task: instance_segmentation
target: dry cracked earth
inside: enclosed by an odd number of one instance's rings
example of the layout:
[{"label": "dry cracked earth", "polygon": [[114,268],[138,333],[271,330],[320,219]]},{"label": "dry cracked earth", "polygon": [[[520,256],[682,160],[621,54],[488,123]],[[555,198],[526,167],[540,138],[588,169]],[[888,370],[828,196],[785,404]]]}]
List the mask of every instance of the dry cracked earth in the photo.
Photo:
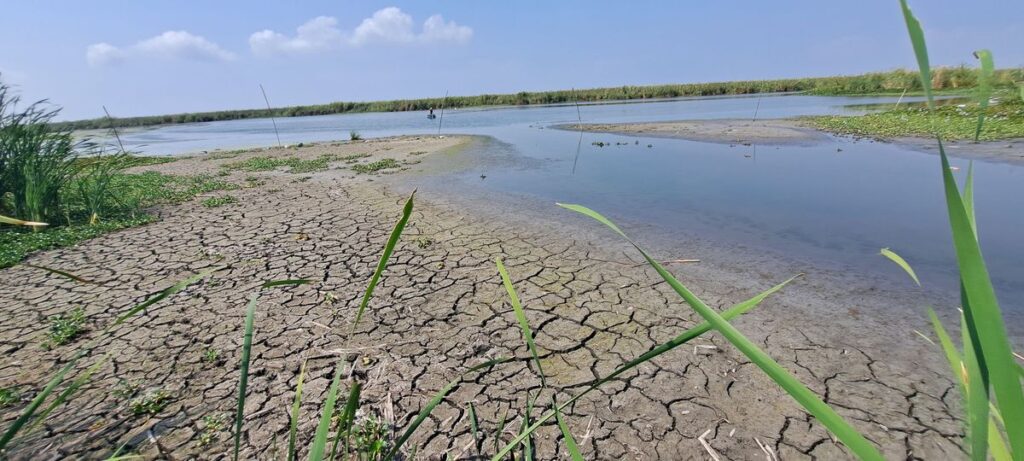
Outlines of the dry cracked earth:
[{"label": "dry cracked earth", "polygon": [[[505,442],[519,429],[528,397],[537,395],[533,418],[549,407],[554,393],[562,402],[617,367],[699,323],[699,318],[621,243],[603,241],[587,232],[528,225],[509,217],[477,215],[421,191],[410,222],[362,321],[350,335],[356,308],[406,197],[389,186],[415,171],[380,177],[334,169],[308,175],[261,173],[262,183],[232,192],[239,202],[211,209],[192,203],[159,208],[159,222],[114,233],[68,248],[34,254],[27,262],[69,271],[96,284],[83,284],[23,265],[0,271],[0,343],[3,349],[0,384],[32,395],[76,350],[128,308],[198,271],[223,268],[113,330],[76,374],[105,354],[110,355],[74,399],[56,409],[44,424],[5,454],[12,459],[103,459],[120,447],[149,459],[229,459],[246,303],[264,280],[311,278],[314,284],[264,290],[257,306],[242,446],[244,459],[284,459],[291,403],[301,365],[308,362],[298,440],[303,453],[309,445],[334,367],[352,362],[351,379],[363,383],[363,417],[381,418],[400,434],[434,393],[469,367],[498,356],[515,358],[486,372],[468,374],[411,438],[407,450],[419,459],[472,458],[493,453],[498,422],[506,417]],[[627,372],[565,410],[566,421],[588,459],[709,459],[703,440],[723,459],[770,459],[761,445],[782,459],[849,459],[851,455],[723,338],[710,333]],[[893,459],[947,459],[963,457],[957,394],[934,349],[906,330],[892,335],[888,316],[870,316],[870,287],[854,286],[847,292],[824,291],[811,273],[734,323],[845,416]],[[709,305],[723,310],[785,279],[789,273],[730,279],[702,263],[671,266]],[[401,138],[310,147],[286,153],[268,149],[260,155],[369,154],[404,159],[455,147],[462,139]],[[505,260],[534,330],[548,384],[543,391],[494,264],[496,256]],[[50,316],[84,308],[89,331],[70,345],[41,349]],[[546,423],[534,438],[539,459],[566,458],[558,427]],[[180,174],[206,170],[232,160],[198,157],[147,168]],[[160,391],[166,396],[163,407],[150,414],[133,413],[131,400]],[[480,452],[475,448],[467,408],[473,402],[484,438]],[[0,410],[4,428],[15,418],[25,402]],[[208,416],[225,422],[218,430],[203,423]],[[226,179],[237,181],[250,173],[234,173]]]}]

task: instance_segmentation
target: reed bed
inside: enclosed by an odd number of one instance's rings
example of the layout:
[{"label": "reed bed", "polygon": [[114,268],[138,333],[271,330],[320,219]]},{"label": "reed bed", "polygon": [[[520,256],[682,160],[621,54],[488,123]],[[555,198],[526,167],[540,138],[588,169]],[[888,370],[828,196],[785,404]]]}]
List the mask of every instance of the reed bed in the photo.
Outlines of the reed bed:
[{"label": "reed bed", "polygon": [[[716,96],[767,93],[806,92],[825,95],[899,93],[906,91],[916,93],[922,91],[921,81],[917,72],[904,70],[857,75],[769,80],[630,86],[585,89],[513,93],[365,102],[336,102],[325,104],[262,109],[250,109],[118,118],[113,121],[115,127],[132,127],[272,117],[288,117],[374,112],[426,111],[432,108],[462,108],[496,106],[512,106],[657,99],[693,96]],[[960,91],[974,87],[978,79],[978,71],[964,66],[936,68],[931,75],[931,87],[937,90]],[[1014,87],[1015,83],[1024,79],[1024,69],[1013,68],[996,70],[991,81],[997,88]],[[105,129],[111,126],[111,121],[104,118],[57,123],[60,128],[74,130]]]}]

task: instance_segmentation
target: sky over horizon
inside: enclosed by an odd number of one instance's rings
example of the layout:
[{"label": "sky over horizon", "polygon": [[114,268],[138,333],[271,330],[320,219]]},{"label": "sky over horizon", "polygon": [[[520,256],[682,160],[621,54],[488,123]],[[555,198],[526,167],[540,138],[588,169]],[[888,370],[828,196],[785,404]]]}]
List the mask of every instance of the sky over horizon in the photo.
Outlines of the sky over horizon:
[{"label": "sky over horizon", "polygon": [[[804,0],[781,2],[670,2],[410,1],[370,2],[319,0],[286,3],[228,0],[215,2],[156,0],[141,2],[43,0],[8,4],[0,28],[0,79],[15,86],[27,101],[46,98],[64,107],[62,119],[99,118],[104,104],[116,116],[129,116],[263,107],[258,85],[262,82],[274,106],[429,97],[550,90],[611,86],[824,76],[915,67],[915,63],[897,1],[821,2]],[[998,67],[1024,67],[1024,2],[920,0],[911,3],[926,31],[933,65],[973,65],[972,50],[991,48]]]}]

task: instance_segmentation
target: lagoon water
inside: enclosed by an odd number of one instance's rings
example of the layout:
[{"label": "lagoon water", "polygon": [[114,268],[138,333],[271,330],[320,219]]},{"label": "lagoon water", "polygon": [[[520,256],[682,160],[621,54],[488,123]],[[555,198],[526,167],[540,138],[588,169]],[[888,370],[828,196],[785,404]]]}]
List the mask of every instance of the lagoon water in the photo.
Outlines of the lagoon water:
[{"label": "lagoon water", "polygon": [[[577,107],[570,105],[445,111],[441,134],[475,134],[492,138],[459,155],[485,159],[466,170],[444,176],[463,192],[483,191],[528,197],[549,203],[556,201],[584,204],[620,221],[644,224],[669,237],[678,232],[727,245],[787,255],[797,259],[899,280],[904,277],[895,266],[878,256],[879,248],[890,247],[912,263],[924,284],[950,294],[956,293],[955,263],[942,192],[938,157],[889,144],[837,138],[812,146],[752,146],[704,143],[669,139],[551,130],[550,125],[577,122]],[[975,161],[976,203],[980,240],[1005,311],[1024,313],[1024,177],[1024,166]],[[751,118],[759,103],[758,118],[859,112],[865,104],[895,102],[891,97],[852,98],[793,95],[756,97],[687,98],[661,102],[581,105],[578,112],[584,123],[599,123],[696,119]],[[125,143],[148,154],[179,154],[207,150],[274,145],[277,141],[269,118],[166,126],[123,134]],[[283,144],[348,138],[350,129],[371,137],[401,134],[437,134],[439,120],[429,120],[420,112],[339,115],[276,119]],[[962,181],[969,162],[953,157]],[[504,161],[488,162],[498,151]],[[953,151],[971,149],[965,143]]]}]

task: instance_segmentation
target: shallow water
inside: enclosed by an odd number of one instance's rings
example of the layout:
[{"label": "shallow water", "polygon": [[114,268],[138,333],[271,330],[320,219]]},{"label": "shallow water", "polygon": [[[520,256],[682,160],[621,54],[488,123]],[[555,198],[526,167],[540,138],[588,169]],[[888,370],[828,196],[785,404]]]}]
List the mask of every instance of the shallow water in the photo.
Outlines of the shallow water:
[{"label": "shallow water", "polygon": [[[956,293],[955,263],[942,192],[938,157],[891,145],[838,138],[813,146],[742,146],[591,133],[579,133],[550,129],[550,125],[577,121],[577,107],[565,106],[446,111],[441,133],[481,134],[495,139],[461,155],[485,159],[469,170],[437,177],[464,191],[483,190],[529,196],[542,201],[583,203],[616,219],[649,225],[664,236],[690,235],[732,246],[741,245],[755,251],[761,249],[803,260],[902,281],[899,269],[878,255],[880,247],[889,247],[911,261],[925,285],[951,295]],[[975,161],[976,199],[980,238],[1004,309],[1018,314],[1024,306],[1024,247],[1019,238],[1024,225],[1024,167]],[[170,126],[126,134],[125,141],[150,153],[171,153],[276,144],[270,120],[246,120]],[[428,121],[422,113],[384,113],[277,119],[283,143],[344,139],[352,129],[370,137],[398,134],[437,133],[437,120]],[[583,122],[615,122],[752,117],[759,97],[679,99],[671,102],[589,105],[579,107]],[[850,98],[788,95],[760,97],[759,118],[857,112],[848,105],[894,102],[895,98]],[[966,175],[967,161],[953,158],[960,180]],[[502,151],[503,162],[485,161],[495,151]],[[591,144],[596,140],[611,144],[602,148]]]}]

